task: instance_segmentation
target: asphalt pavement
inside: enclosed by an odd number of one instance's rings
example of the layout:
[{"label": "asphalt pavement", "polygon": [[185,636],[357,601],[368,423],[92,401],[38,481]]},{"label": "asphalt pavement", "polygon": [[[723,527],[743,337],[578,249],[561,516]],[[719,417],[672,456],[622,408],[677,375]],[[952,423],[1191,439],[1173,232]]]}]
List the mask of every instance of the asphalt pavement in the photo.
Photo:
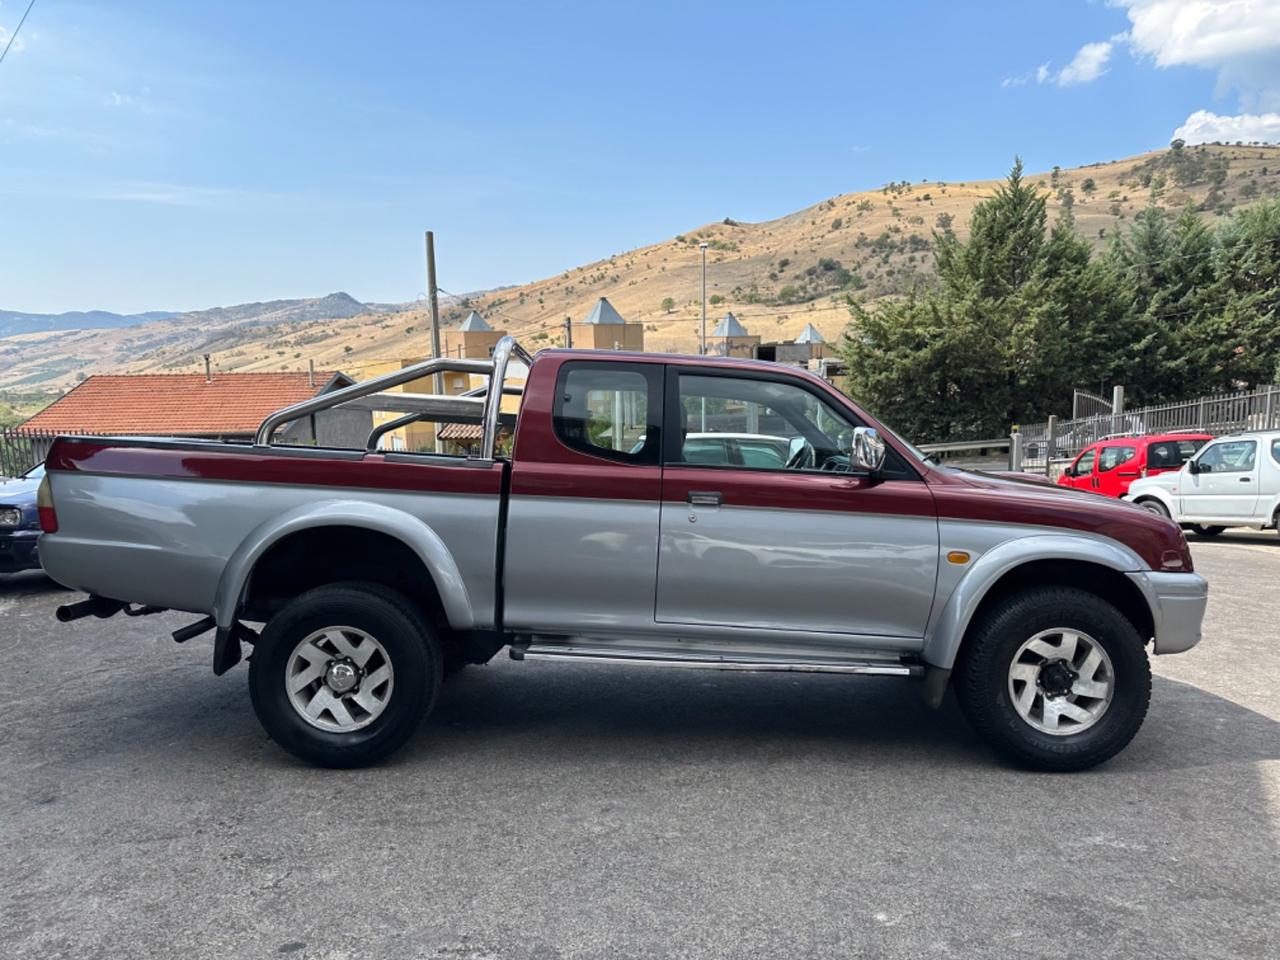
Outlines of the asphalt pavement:
[{"label": "asphalt pavement", "polygon": [[1280,951],[1280,538],[1272,531],[1193,542],[1193,555],[1212,587],[1204,642],[1189,654],[1154,659],[1156,678],[1148,721],[1128,750],[1095,771],[1070,775],[1031,774],[999,764],[968,729],[951,698],[936,712],[921,704],[914,683],[892,679],[716,673],[496,660],[449,681],[434,716],[407,749],[377,769],[343,772],[313,770],[281,752],[260,731],[249,704],[244,666],[213,678],[208,637],[176,646],[166,633],[193,618],[181,615],[56,624],[51,611],[69,596],[36,573],[0,579],[0,957],[486,958],[778,958],[836,957],[1275,958]]}]

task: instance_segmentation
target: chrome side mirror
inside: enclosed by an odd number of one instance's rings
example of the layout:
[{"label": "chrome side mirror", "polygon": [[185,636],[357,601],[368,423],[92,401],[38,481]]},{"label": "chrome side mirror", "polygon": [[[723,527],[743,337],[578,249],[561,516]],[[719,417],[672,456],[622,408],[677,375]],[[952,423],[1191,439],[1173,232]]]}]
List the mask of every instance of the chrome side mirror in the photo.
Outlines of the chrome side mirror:
[{"label": "chrome side mirror", "polygon": [[869,427],[855,427],[851,454],[852,466],[854,471],[874,475],[880,471],[886,458],[886,447],[877,430]]}]

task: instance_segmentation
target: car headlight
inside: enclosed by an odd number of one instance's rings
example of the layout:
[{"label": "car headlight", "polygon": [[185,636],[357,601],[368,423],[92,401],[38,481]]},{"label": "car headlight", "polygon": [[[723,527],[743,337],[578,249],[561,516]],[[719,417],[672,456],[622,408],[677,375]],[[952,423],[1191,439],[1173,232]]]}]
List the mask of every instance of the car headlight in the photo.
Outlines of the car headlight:
[{"label": "car headlight", "polygon": [[22,512],[20,508],[14,507],[0,507],[0,528],[19,528],[22,524]]}]

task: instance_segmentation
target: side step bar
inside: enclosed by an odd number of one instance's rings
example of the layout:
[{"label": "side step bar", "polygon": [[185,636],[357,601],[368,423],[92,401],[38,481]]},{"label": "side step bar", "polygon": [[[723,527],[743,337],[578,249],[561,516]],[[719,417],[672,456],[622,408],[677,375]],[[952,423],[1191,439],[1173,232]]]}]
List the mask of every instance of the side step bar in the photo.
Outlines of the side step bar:
[{"label": "side step bar", "polygon": [[924,665],[884,659],[878,660],[822,659],[804,658],[789,660],[703,654],[676,655],[666,651],[659,652],[629,651],[622,649],[554,644],[513,644],[509,655],[516,660],[547,660],[674,667],[690,669],[712,669],[757,672],[790,672],[909,676],[923,676]]}]

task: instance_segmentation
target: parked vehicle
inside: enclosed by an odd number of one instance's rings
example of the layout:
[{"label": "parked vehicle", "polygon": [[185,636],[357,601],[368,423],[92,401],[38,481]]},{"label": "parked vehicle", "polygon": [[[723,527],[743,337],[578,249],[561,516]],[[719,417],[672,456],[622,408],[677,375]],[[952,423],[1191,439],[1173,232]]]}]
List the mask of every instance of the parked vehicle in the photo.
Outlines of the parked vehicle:
[{"label": "parked vehicle", "polygon": [[0,573],[10,573],[30,569],[40,569],[38,539],[41,533],[37,507],[37,491],[44,474],[44,467],[41,463],[18,478],[0,478]]},{"label": "parked vehicle", "polygon": [[1175,472],[1208,441],[1213,438],[1211,434],[1180,433],[1146,436],[1111,437],[1087,446],[1057,480],[1060,485],[1089,491],[1113,497],[1123,497],[1135,480],[1168,472]]},{"label": "parked vehicle", "polygon": [[[1196,645],[1208,592],[1176,524],[1118,501],[934,465],[829,384],[802,370],[761,361],[549,349],[532,358],[506,337],[489,360],[436,359],[289,407],[266,419],[253,443],[63,437],[54,442],[41,495],[42,561],[52,577],[91,595],[58,611],[61,620],[172,608],[206,616],[173,636],[180,641],[214,630],[213,672],[227,672],[250,644],[249,684],[253,706],[270,736],[288,751],[322,766],[354,766],[384,758],[408,739],[436,701],[442,674],[509,649],[513,659],[914,677],[935,707],[950,684],[972,726],[1003,756],[1034,767],[1069,771],[1095,765],[1119,752],[1143,723],[1151,688],[1146,644],[1162,655]],[[483,424],[481,451],[473,457],[383,452],[350,451],[271,445],[275,431],[289,421],[442,371],[490,374],[485,397],[386,394],[431,420]],[[724,431],[787,439],[785,463],[692,463],[687,427],[705,410]],[[498,431],[511,422],[498,401],[513,354],[529,366],[509,458],[496,455]]]},{"label": "parked vehicle", "polygon": [[1231,434],[1208,442],[1180,470],[1133,482],[1127,498],[1162,517],[1169,517],[1203,535],[1215,536],[1228,527],[1241,526],[1276,529],[1280,519],[1280,431]]}]

